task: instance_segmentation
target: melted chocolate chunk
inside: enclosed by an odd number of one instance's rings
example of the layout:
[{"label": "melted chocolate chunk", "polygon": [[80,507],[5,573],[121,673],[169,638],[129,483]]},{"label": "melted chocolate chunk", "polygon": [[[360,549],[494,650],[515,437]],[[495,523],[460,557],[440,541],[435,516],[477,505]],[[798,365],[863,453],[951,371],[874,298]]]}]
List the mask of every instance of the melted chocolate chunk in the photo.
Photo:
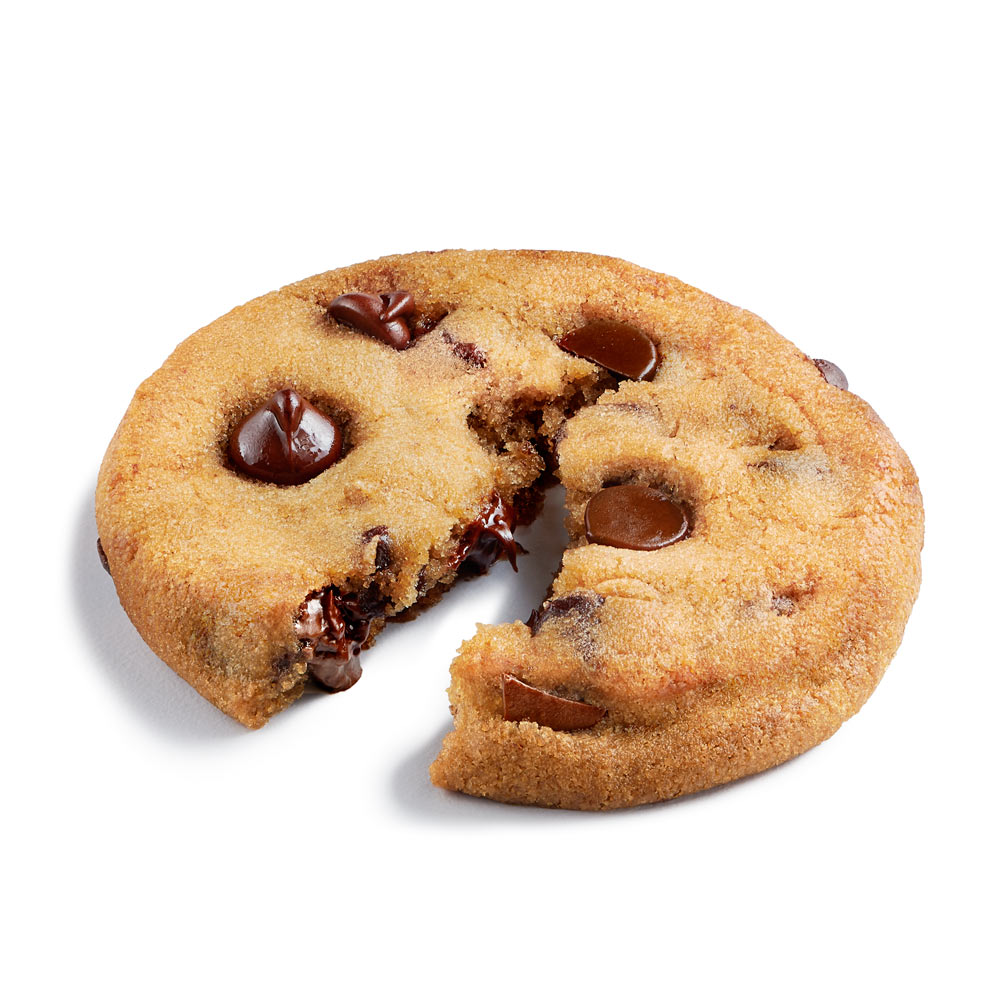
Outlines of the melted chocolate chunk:
[{"label": "melted chocolate chunk", "polygon": [[608,320],[598,320],[587,324],[561,337],[556,343],[562,349],[596,363],[615,373],[634,380],[651,380],[655,374],[659,361],[656,345],[646,333],[626,324]]},{"label": "melted chocolate chunk", "polygon": [[585,527],[587,540],[593,543],[637,550],[655,550],[681,540],[689,534],[689,521],[685,510],[664,491],[636,484],[629,484],[604,488],[592,497],[585,511]]},{"label": "melted chocolate chunk", "polygon": [[533,636],[537,635],[543,624],[551,618],[555,619],[570,616],[576,616],[580,617],[592,615],[604,602],[604,596],[590,592],[578,591],[545,602],[540,609],[533,610],[528,619],[527,624]]},{"label": "melted chocolate chunk", "polygon": [[100,562],[105,571],[110,574],[110,569],[106,554],[99,538],[97,540],[97,551]]},{"label": "melted chocolate chunk", "polygon": [[282,389],[242,420],[233,431],[229,443],[229,456],[234,466],[245,474],[261,480],[282,485],[299,485],[313,478],[336,462],[341,455],[343,440],[342,429],[293,389]]},{"label": "melted chocolate chunk", "polygon": [[343,691],[354,685],[361,676],[362,670],[359,661],[359,653],[370,635],[372,620],[384,614],[386,602],[379,598],[373,587],[359,594],[341,595],[333,586],[309,595],[300,607],[295,623],[295,633],[303,645],[310,675],[317,685],[331,692]]},{"label": "melted chocolate chunk", "polygon": [[813,362],[827,383],[841,389],[848,390],[848,381],[844,372],[834,363],[824,359],[813,359]]},{"label": "melted chocolate chunk", "polygon": [[397,350],[402,350],[411,345],[411,332],[404,318],[412,315],[415,311],[413,294],[405,291],[394,291],[387,294],[349,293],[339,296],[328,306],[328,313],[333,318],[380,340]]},{"label": "melted chocolate chunk", "polygon": [[483,368],[487,362],[487,355],[473,343],[455,341],[448,332],[442,334],[442,341],[450,345],[453,353],[472,368]]},{"label": "melted chocolate chunk", "polygon": [[467,528],[451,560],[451,568],[459,568],[462,573],[470,575],[482,575],[504,554],[516,572],[517,544],[514,540],[512,532],[516,524],[516,512],[497,494],[493,494],[485,508]]},{"label": "melted chocolate chunk", "polygon": [[503,717],[505,721],[529,721],[557,730],[576,730],[595,726],[606,714],[606,709],[583,702],[567,699],[546,692],[527,684],[510,674],[504,674],[503,679]]}]

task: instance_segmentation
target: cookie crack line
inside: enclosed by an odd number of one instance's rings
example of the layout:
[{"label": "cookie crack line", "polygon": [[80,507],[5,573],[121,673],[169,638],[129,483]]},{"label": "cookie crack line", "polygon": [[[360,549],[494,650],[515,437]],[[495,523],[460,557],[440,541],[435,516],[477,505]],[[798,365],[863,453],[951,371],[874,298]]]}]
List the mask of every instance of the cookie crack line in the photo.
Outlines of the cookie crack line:
[{"label": "cookie crack line", "polygon": [[[516,525],[532,518],[547,477],[556,471],[566,487],[571,540],[548,600],[523,623],[480,627],[453,661],[450,698],[456,721],[430,774],[444,788],[510,801],[589,809],[665,799],[769,767],[826,738],[867,699],[896,649],[919,583],[922,507],[909,460],[833,363],[808,358],[754,316],[662,275],[610,258],[559,252],[447,251],[390,257],[317,275],[233,311],[187,339],[134,397],[103,462],[96,496],[99,544],[126,611],[154,650],[219,708],[253,728],[290,704],[310,685],[342,692],[360,680],[362,654],[386,622],[426,606],[461,576],[483,572],[500,558],[517,567]],[[797,598],[805,579],[815,581],[815,598]],[[796,464],[793,444],[806,442],[810,457]],[[752,453],[766,469],[731,460]],[[748,441],[733,447],[742,420]]]}]

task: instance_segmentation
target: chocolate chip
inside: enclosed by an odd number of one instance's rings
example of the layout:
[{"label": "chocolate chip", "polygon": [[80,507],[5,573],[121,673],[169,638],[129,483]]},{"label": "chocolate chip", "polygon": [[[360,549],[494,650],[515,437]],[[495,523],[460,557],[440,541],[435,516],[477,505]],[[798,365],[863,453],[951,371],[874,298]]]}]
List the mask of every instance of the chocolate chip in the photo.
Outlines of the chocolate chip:
[{"label": "chocolate chip", "polygon": [[653,550],[661,548],[685,538],[689,532],[689,520],[683,507],[664,491],[637,484],[606,487],[591,498],[585,511],[585,527],[587,540],[593,543],[638,550]]},{"label": "chocolate chip", "polygon": [[362,544],[366,544],[374,539],[377,539],[374,556],[374,567],[377,572],[387,569],[391,564],[391,544],[387,526],[380,525],[365,530],[361,536]]},{"label": "chocolate chip", "polygon": [[110,574],[110,570],[108,560],[100,539],[98,537],[97,542],[97,551],[100,562],[105,571]]},{"label": "chocolate chip", "polygon": [[595,726],[606,714],[606,710],[597,706],[556,696],[527,684],[510,674],[505,674],[502,679],[503,687],[504,721],[529,721],[557,730],[576,730]]},{"label": "chocolate chip", "polygon": [[386,603],[372,587],[360,594],[341,595],[336,588],[330,587],[309,595],[300,607],[295,622],[295,632],[303,646],[311,678],[321,687],[332,692],[342,691],[354,685],[361,676],[362,671],[359,661],[359,653],[370,635],[372,620],[384,614]]},{"label": "chocolate chip", "polygon": [[455,341],[448,332],[442,334],[442,341],[450,345],[453,353],[471,367],[478,368],[484,367],[487,362],[487,355],[473,343]]},{"label": "chocolate chip", "polygon": [[404,319],[415,312],[414,295],[405,291],[394,291],[387,294],[349,293],[339,296],[328,306],[328,313],[335,319],[383,341],[396,350],[403,350],[411,344],[411,332]]},{"label": "chocolate chip", "polygon": [[813,359],[814,364],[820,372],[826,382],[833,386],[844,390],[848,390],[848,381],[844,372],[834,363],[824,359]]},{"label": "chocolate chip", "polygon": [[656,345],[646,333],[626,324],[608,320],[599,320],[587,324],[561,337],[556,343],[562,349],[596,363],[626,378],[638,380],[651,380],[660,364]]},{"label": "chocolate chip", "polygon": [[493,494],[487,504],[473,522],[466,529],[450,562],[451,568],[459,568],[464,574],[477,575],[485,572],[504,554],[516,572],[517,543],[513,539],[512,531],[516,524],[516,512],[497,494]]},{"label": "chocolate chip", "polygon": [[343,438],[340,428],[294,389],[282,389],[242,420],[233,431],[229,443],[229,456],[237,469],[255,478],[282,485],[298,485],[310,480],[335,463],[341,455]]},{"label": "chocolate chip", "polygon": [[541,609],[532,610],[527,622],[533,636],[537,634],[543,624],[551,618],[560,618],[573,615],[577,616],[592,615],[596,609],[604,603],[604,596],[591,592],[578,591],[545,602]]}]

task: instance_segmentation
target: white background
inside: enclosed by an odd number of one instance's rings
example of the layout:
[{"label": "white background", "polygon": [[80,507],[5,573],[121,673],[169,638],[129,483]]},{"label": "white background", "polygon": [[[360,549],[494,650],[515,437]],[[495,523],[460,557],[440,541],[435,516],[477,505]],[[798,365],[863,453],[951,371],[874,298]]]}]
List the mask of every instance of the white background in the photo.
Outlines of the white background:
[{"label": "white background", "polygon": [[[4,654],[1,988],[13,997],[662,995],[679,997],[996,996],[997,609],[997,32],[994,4],[637,4],[21,4],[4,14],[0,68],[3,90]],[[256,734],[246,732],[200,699],[147,650],[123,614],[96,557],[91,495],[103,451],[136,386],[184,336],[241,301],[308,274],[386,253],[446,247],[564,248],[610,253],[670,273],[759,313],[810,354],[834,359],[892,428],[920,472],[928,514],[924,584],[901,650],[871,702],[827,744],[770,773],[678,802],[607,815],[561,813],[475,801],[431,788],[425,772],[448,725],[448,661],[475,622],[523,617],[541,595],[559,557],[558,505],[532,534],[520,578],[503,565],[412,624],[390,629],[365,658],[363,682],[345,696],[304,700]]]}]

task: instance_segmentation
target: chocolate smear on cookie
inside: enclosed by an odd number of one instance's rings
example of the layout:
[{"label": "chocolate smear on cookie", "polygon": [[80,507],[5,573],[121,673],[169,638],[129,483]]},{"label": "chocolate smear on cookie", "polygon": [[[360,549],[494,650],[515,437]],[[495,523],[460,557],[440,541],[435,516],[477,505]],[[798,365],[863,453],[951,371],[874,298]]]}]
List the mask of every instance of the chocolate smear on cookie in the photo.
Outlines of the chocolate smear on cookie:
[{"label": "chocolate smear on cookie", "polygon": [[254,478],[281,485],[299,485],[313,478],[340,459],[343,445],[343,435],[339,426],[295,390],[287,388],[278,391],[237,425],[230,438],[228,450],[231,461],[238,470]]},{"label": "chocolate smear on cookie", "polygon": [[300,607],[295,623],[295,632],[302,644],[311,678],[320,687],[331,692],[345,691],[357,682],[362,672],[359,660],[360,651],[370,636],[372,620],[384,614],[386,603],[372,587],[359,594],[342,595],[333,587],[311,593]]},{"label": "chocolate smear on cookie", "polygon": [[828,384],[840,389],[848,390],[848,381],[846,376],[842,369],[832,362],[824,359],[812,359],[814,364]]},{"label": "chocolate smear on cookie", "polygon": [[480,575],[486,572],[504,554],[516,572],[517,543],[513,539],[513,530],[516,525],[516,513],[513,507],[505,502],[498,494],[494,493],[486,505],[474,521],[468,525],[450,562],[452,568],[459,568],[461,572],[470,575]]},{"label": "chocolate smear on cookie", "polygon": [[414,314],[416,308],[413,295],[406,291],[394,291],[386,294],[348,293],[340,296],[333,301],[328,308],[329,315],[340,322],[359,330],[382,341],[397,350],[405,350],[411,343],[412,335],[405,318]]},{"label": "chocolate smear on cookie", "polygon": [[686,538],[690,531],[689,519],[684,507],[662,490],[637,484],[626,484],[603,488],[590,499],[585,514],[585,528],[587,540],[592,543],[637,550],[656,550]]},{"label": "chocolate smear on cookie", "polygon": [[596,320],[576,329],[558,339],[556,343],[562,349],[600,365],[612,372],[632,380],[651,380],[660,364],[656,346],[650,337],[642,331],[623,323],[609,320]]},{"label": "chocolate smear on cookie", "polygon": [[504,674],[502,679],[503,687],[503,720],[508,721],[528,721],[557,730],[565,731],[589,728],[597,724],[607,714],[605,709],[588,703],[559,697],[527,684],[510,674]]}]

